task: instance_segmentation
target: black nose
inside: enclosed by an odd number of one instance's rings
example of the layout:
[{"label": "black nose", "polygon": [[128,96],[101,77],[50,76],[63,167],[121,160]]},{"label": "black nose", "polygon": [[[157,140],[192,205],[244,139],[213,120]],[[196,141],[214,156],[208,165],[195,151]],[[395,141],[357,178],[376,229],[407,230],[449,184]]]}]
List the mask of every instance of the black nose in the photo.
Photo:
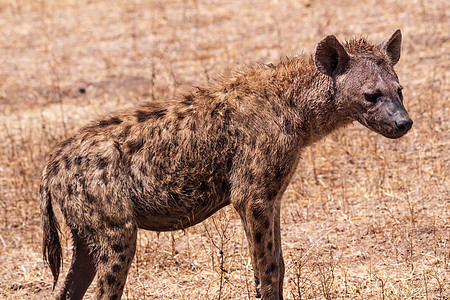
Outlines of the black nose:
[{"label": "black nose", "polygon": [[409,131],[411,128],[413,124],[413,123],[412,119],[408,117],[409,118],[404,118],[397,121],[395,121],[395,125],[397,130],[404,132],[405,131]]}]

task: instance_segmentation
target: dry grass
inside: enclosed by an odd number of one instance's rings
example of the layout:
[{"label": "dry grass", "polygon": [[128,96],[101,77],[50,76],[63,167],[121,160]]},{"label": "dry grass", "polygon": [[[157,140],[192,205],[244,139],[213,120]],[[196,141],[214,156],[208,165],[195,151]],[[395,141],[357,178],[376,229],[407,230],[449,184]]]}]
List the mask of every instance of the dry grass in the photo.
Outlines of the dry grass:
[{"label": "dry grass", "polygon": [[[0,224],[0,298],[42,299],[51,296],[51,273],[41,260],[41,233],[37,194],[40,172],[50,148],[98,115],[145,100],[170,98],[193,85],[205,85],[214,77],[225,76],[238,65],[273,61],[282,56],[313,50],[316,42],[327,34],[335,34],[341,39],[355,35],[364,35],[379,42],[401,27],[404,35],[403,54],[397,70],[403,85],[406,105],[415,123],[413,131],[400,140],[387,140],[355,124],[307,150],[292,183],[285,194],[282,211],[283,249],[286,263],[285,296],[289,299],[450,299],[450,120],[449,116],[450,8],[447,0],[385,1],[276,1],[148,1],[0,0],[0,7]],[[124,299],[250,299],[254,294],[251,268],[243,230],[235,213],[229,207],[204,223],[184,231],[169,233],[139,232],[137,255],[130,272]],[[64,229],[65,273],[70,259],[69,233]]]}]

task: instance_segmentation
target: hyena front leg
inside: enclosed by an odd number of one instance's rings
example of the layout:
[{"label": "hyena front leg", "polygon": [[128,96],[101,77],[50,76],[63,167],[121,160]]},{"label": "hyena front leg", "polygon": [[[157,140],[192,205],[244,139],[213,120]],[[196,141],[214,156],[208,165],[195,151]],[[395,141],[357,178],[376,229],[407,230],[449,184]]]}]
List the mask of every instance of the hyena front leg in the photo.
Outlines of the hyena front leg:
[{"label": "hyena front leg", "polygon": [[260,286],[260,294],[262,299],[267,300],[283,300],[282,288],[284,273],[284,263],[282,257],[280,231],[280,216],[279,212],[280,208],[280,202],[263,196],[249,201],[242,205],[235,205],[235,206],[241,217],[246,231],[250,252],[253,262],[255,277],[255,282],[258,289],[258,283]]}]

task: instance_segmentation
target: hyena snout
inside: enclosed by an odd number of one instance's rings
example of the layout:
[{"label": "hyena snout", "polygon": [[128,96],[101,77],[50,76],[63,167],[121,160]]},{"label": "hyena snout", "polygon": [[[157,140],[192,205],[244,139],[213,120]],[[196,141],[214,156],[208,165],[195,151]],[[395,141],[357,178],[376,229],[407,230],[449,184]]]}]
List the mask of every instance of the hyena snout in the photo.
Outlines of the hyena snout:
[{"label": "hyena snout", "polygon": [[405,135],[411,128],[413,124],[413,120],[409,116],[405,109],[404,110],[403,106],[393,113],[389,113],[385,115],[387,115],[381,123],[381,128],[380,133],[388,138],[395,139],[399,138]]},{"label": "hyena snout", "polygon": [[398,132],[404,133],[408,132],[411,128],[413,124],[413,120],[407,115],[405,116],[403,116],[394,121],[395,128],[396,128]]},{"label": "hyena snout", "polygon": [[413,122],[403,105],[400,101],[396,101],[397,103],[394,102],[391,108],[393,112],[387,112],[386,115],[388,115],[386,122],[389,124],[390,130],[391,138],[398,138],[402,136],[408,132],[412,128]]},{"label": "hyena snout", "polygon": [[384,99],[366,111],[361,112],[358,116],[358,121],[365,126],[374,131],[388,138],[394,139],[402,137],[404,135],[412,128],[413,122],[403,105],[400,101],[393,101],[386,99]]}]

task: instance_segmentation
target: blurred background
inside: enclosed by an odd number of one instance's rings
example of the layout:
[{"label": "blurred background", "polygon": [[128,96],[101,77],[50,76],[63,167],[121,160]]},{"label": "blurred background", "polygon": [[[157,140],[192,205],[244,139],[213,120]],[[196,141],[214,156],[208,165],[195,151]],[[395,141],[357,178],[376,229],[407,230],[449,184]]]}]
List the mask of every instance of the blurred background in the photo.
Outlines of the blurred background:
[{"label": "blurred background", "polygon": [[[341,41],[356,36],[362,36],[377,44],[388,37],[398,28],[403,32],[402,57],[395,69],[404,88],[405,105],[415,123],[411,132],[399,140],[388,140],[356,124],[333,134],[325,140],[305,150],[296,174],[284,197],[282,211],[282,243],[286,266],[285,299],[450,299],[450,137],[449,96],[450,34],[449,1],[441,0],[282,1],[144,1],[0,0],[0,297],[4,299],[45,299],[51,296],[51,271],[42,261],[38,190],[40,174],[52,147],[98,116],[119,109],[158,99],[170,99],[197,86],[208,86],[214,79],[225,77],[241,66],[275,62],[280,58],[313,51],[318,41],[328,34],[335,34]],[[137,252],[123,295],[123,299],[250,299],[254,297],[253,276],[244,233],[237,214],[230,208],[226,208],[205,222],[183,231],[160,233],[140,231]],[[60,284],[69,268],[71,243],[68,229],[63,227],[64,266]],[[92,298],[96,284],[92,284],[86,299]]]}]

